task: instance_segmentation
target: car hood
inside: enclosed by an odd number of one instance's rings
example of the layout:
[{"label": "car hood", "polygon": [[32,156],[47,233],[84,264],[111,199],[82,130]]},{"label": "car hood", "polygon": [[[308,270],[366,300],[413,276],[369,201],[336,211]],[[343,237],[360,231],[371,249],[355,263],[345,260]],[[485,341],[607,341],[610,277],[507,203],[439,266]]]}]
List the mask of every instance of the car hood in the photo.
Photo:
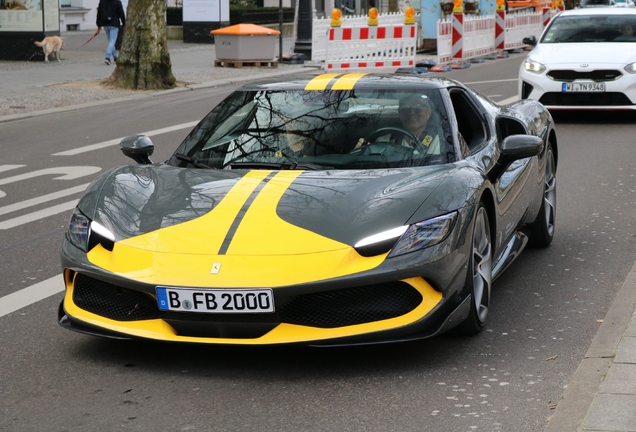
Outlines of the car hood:
[{"label": "car hood", "polygon": [[569,43],[539,44],[531,52],[528,57],[535,61],[542,63],[549,69],[557,69],[563,67],[585,70],[581,65],[586,63],[590,67],[596,67],[600,65],[617,65],[621,67],[636,61],[636,54],[633,50],[627,49],[627,43],[609,43]]},{"label": "car hood", "polygon": [[151,166],[131,165],[118,168],[103,175],[91,184],[79,205],[81,211],[113,232],[117,242],[131,248],[175,254],[280,255],[308,254],[338,249],[348,248],[367,236],[411,223],[410,219],[418,209],[418,217],[429,214],[433,217],[454,209],[441,208],[433,202],[430,212],[422,211],[420,207],[454,169],[452,165],[420,168],[358,171],[320,171],[206,170],[178,168],[165,165]]}]

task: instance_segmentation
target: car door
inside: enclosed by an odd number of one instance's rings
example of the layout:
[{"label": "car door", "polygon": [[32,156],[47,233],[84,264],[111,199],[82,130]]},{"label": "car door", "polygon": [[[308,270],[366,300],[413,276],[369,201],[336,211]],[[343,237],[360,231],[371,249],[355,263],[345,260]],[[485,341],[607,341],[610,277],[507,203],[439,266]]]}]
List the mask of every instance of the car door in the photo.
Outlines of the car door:
[{"label": "car door", "polygon": [[[462,88],[454,88],[449,91],[461,140],[464,139],[468,148],[468,159],[480,167],[493,184],[496,204],[496,219],[498,236],[496,240],[497,251],[517,231],[533,199],[533,193],[536,182],[537,169],[533,167],[533,157],[515,161],[501,171],[496,163],[499,156],[498,142],[510,135],[519,134],[528,134],[528,130],[520,120],[510,117],[498,118],[499,108],[486,98],[473,96],[471,92]],[[497,173],[494,177],[489,174]]]}]

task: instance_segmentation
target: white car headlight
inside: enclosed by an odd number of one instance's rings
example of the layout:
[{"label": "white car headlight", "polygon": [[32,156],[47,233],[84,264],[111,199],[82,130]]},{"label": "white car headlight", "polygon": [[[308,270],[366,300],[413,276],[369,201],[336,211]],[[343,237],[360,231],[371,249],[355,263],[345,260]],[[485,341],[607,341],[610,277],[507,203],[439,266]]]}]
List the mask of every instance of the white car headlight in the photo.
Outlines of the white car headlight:
[{"label": "white car headlight", "polygon": [[524,69],[527,71],[535,73],[540,74],[546,70],[546,68],[544,65],[529,58],[527,58],[524,62]]},{"label": "white car headlight", "polygon": [[99,243],[106,249],[112,251],[114,247],[115,235],[102,225],[94,221],[92,221],[87,217],[77,208],[76,208],[71,216],[66,234],[66,237],[71,244],[85,252],[89,251]]},{"label": "white car headlight", "polygon": [[628,72],[632,74],[636,74],[636,63],[631,63],[631,64],[626,65],[624,69]]}]

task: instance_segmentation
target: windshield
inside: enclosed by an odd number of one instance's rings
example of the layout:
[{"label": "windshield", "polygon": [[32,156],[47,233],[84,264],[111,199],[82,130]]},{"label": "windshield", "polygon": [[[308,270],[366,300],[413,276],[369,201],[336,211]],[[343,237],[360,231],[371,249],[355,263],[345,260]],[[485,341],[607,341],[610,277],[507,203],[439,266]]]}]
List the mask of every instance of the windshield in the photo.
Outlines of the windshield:
[{"label": "windshield", "polygon": [[611,4],[610,0],[581,0],[579,4],[579,7],[597,7],[608,6]]},{"label": "windshield", "polygon": [[385,90],[363,91],[355,90],[329,91],[237,91],[210,112],[182,143],[169,161],[171,165],[219,169],[360,169],[432,165],[452,162],[457,159],[451,138],[452,134],[438,89],[423,91],[403,91]]},{"label": "windshield", "polygon": [[541,42],[544,43],[585,43],[608,42],[636,42],[636,37],[633,30],[636,29],[636,16],[622,15],[577,15],[575,16],[560,16],[553,20],[545,34]]}]

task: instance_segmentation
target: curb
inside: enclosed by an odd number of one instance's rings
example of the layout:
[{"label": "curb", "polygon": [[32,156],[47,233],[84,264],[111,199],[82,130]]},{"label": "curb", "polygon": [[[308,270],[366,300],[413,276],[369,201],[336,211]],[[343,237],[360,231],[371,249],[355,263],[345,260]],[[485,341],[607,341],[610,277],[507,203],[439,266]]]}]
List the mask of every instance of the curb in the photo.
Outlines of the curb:
[{"label": "curb", "polygon": [[285,71],[281,71],[268,73],[263,73],[230,79],[217,80],[196,84],[192,84],[182,87],[127,96],[119,98],[115,98],[80,104],[25,113],[0,116],[0,123],[37,117],[50,114],[64,112],[122,102],[134,100],[167,95],[201,89],[214,88],[223,86],[243,84],[247,82],[255,82],[275,77],[300,74],[314,72],[316,68],[306,69],[299,68]]},{"label": "curb", "polygon": [[614,300],[583,359],[569,383],[562,399],[559,403],[555,412],[550,419],[545,432],[579,431],[583,429],[589,417],[593,403],[599,394],[599,389],[613,363],[624,335],[628,328],[636,307],[636,263],[634,264]]}]

